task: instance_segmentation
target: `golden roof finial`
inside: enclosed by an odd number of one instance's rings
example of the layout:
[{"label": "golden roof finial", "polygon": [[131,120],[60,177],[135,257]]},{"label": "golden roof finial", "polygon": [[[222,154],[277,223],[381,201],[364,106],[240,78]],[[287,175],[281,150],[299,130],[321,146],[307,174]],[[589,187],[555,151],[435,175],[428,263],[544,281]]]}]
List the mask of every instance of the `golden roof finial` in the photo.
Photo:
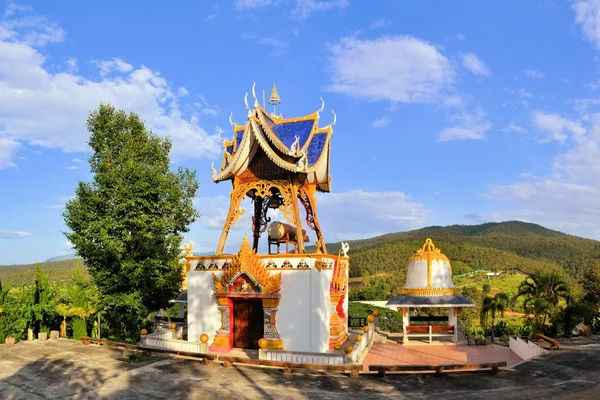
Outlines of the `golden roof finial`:
[{"label": "golden roof finial", "polygon": [[280,104],[281,102],[281,100],[276,87],[275,83],[274,82],[273,86],[268,103],[275,106]]}]

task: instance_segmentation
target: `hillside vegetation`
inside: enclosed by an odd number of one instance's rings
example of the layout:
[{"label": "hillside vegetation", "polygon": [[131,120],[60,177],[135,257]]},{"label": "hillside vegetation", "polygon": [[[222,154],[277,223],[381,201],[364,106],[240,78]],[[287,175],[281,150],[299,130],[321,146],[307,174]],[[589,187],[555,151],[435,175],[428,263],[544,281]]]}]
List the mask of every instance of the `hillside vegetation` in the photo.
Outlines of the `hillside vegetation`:
[{"label": "hillside vegetation", "polygon": [[[419,248],[423,245],[425,238],[430,237],[438,248],[451,259],[454,276],[477,269],[493,270],[516,270],[527,273],[543,270],[559,269],[564,271],[567,277],[574,281],[579,281],[590,268],[594,260],[600,260],[600,241],[581,238],[545,228],[536,224],[513,221],[472,225],[433,226],[411,231],[388,234],[368,239],[350,241],[350,276],[357,278],[367,275],[393,274],[396,282],[403,283],[407,260]],[[0,280],[14,285],[27,284],[32,281],[36,264],[0,266]],[[49,274],[50,281],[56,283],[69,281],[76,259],[40,263],[41,271]],[[337,253],[341,243],[328,243],[327,248],[329,253]],[[82,272],[87,275],[85,268],[82,264]],[[308,246],[307,251],[315,250]]]},{"label": "hillside vegetation", "polygon": [[24,285],[28,285],[33,282],[35,273],[36,265],[39,265],[42,273],[47,274],[50,282],[56,284],[69,282],[72,280],[73,270],[78,262],[80,262],[82,275],[87,279],[89,275],[81,260],[77,259],[48,262],[44,262],[37,264],[11,265],[0,266],[0,280],[3,285],[9,285],[13,286]]},{"label": "hillside vegetation", "polygon": [[[581,238],[548,229],[539,225],[515,221],[499,223],[489,223],[478,225],[455,225],[444,227],[434,226],[406,232],[388,234],[369,239],[350,241],[351,268],[350,273],[352,277],[359,277],[367,273],[371,275],[390,272],[404,274],[407,260],[423,243],[428,236],[451,260],[454,275],[478,269],[495,270],[508,270],[513,269],[528,273],[544,270],[559,269],[565,271],[568,277],[578,280],[588,271],[595,260],[600,260],[600,242],[594,240]],[[338,252],[340,243],[328,244],[328,252]]]}]

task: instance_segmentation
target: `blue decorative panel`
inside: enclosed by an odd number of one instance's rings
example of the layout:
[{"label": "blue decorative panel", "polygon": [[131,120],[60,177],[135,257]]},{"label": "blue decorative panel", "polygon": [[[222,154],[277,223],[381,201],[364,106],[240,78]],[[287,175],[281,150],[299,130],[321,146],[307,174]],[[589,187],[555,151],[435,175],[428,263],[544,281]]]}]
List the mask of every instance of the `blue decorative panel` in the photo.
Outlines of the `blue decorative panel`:
[{"label": "blue decorative panel", "polygon": [[307,154],[308,161],[309,163],[309,167],[312,167],[318,160],[324,150],[324,146],[327,137],[327,133],[320,133],[314,135],[308,147]]},{"label": "blue decorative panel", "polygon": [[293,122],[281,123],[277,124],[264,112],[265,119],[270,128],[277,137],[286,147],[290,148],[296,139],[296,135],[300,137],[299,141],[300,147],[304,146],[308,139],[315,123],[314,119],[305,120]]}]

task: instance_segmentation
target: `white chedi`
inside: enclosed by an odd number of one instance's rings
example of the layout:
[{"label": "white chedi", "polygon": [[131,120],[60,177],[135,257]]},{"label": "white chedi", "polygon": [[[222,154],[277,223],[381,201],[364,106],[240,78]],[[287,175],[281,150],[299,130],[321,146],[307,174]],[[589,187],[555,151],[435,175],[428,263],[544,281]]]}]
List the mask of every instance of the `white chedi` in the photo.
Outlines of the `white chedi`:
[{"label": "white chedi", "polygon": [[449,259],[438,249],[434,246],[432,241],[428,238],[422,248],[409,258],[406,281],[402,293],[406,295],[418,295],[425,296],[446,295],[455,294],[456,290],[452,280],[452,271]]}]

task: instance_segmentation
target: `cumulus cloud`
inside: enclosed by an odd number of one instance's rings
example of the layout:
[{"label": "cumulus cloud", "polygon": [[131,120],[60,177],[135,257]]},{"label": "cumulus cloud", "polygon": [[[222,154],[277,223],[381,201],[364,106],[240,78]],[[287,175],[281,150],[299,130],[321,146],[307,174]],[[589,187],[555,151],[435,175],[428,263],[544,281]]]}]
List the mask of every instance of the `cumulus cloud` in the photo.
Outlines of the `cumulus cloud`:
[{"label": "cumulus cloud", "polygon": [[[370,237],[386,232],[406,230],[421,227],[427,222],[430,212],[423,204],[411,201],[408,195],[402,192],[369,192],[361,190],[355,190],[346,192],[317,194],[318,212],[322,229],[327,241],[355,239],[361,237]],[[213,232],[206,235],[216,239],[224,224],[229,204],[229,197],[221,195],[212,197],[200,197],[195,202],[195,206],[202,215],[198,222],[203,228]],[[249,200],[244,200],[242,207],[246,210],[234,228],[238,232],[234,235],[230,235],[227,248],[234,250],[236,245],[235,241],[242,231],[249,231],[251,226],[252,204]],[[284,221],[283,216],[278,210],[268,210],[272,221],[279,220]],[[352,218],[349,218],[349,210],[352,210]],[[301,210],[302,219],[305,211]]]},{"label": "cumulus cloud", "polygon": [[533,69],[527,69],[523,72],[525,76],[526,76],[533,79],[545,79],[546,75],[543,73]]},{"label": "cumulus cloud", "polygon": [[566,135],[570,137],[569,148],[554,159],[550,173],[543,177],[536,177],[529,174],[523,175],[520,181],[504,185],[492,185],[486,195],[489,199],[510,203],[515,209],[495,212],[501,220],[520,215],[527,216],[530,221],[540,223],[552,228],[587,237],[600,239],[600,210],[597,205],[600,194],[600,165],[597,161],[600,157],[600,114],[587,114],[582,122],[568,120],[556,114],[545,114],[537,112],[549,134],[564,141]]},{"label": "cumulus cloud", "polygon": [[504,131],[508,132],[519,133],[517,134],[525,133],[526,131],[526,129],[516,124],[512,123],[509,123],[504,129]]},{"label": "cumulus cloud", "polygon": [[463,66],[468,70],[475,75],[489,77],[490,71],[483,61],[478,58],[478,56],[473,53],[467,53],[461,55],[462,61]]},{"label": "cumulus cloud", "polygon": [[13,156],[16,152],[20,145],[17,141],[13,139],[0,136],[0,169],[11,167],[15,167],[17,165],[13,161]]},{"label": "cumulus cloud", "polygon": [[575,21],[579,26],[585,38],[594,44],[596,48],[600,49],[600,0],[582,0],[580,1],[575,1],[572,6],[575,12]]},{"label": "cumulus cloud", "polygon": [[532,124],[547,135],[542,140],[547,141],[554,140],[552,141],[565,142],[567,139],[569,133],[576,135],[581,135],[585,133],[585,131],[580,122],[567,119],[555,113],[546,113],[542,111],[534,111],[532,114]]},{"label": "cumulus cloud", "polygon": [[276,57],[285,54],[288,50],[288,42],[275,37],[259,35],[251,32],[246,32],[241,35],[242,39],[250,41],[263,46],[269,47],[271,50],[268,55]]},{"label": "cumulus cloud", "polygon": [[372,127],[375,128],[383,128],[389,126],[391,119],[388,117],[383,117],[375,119],[372,123]]},{"label": "cumulus cloud", "polygon": [[262,8],[270,6],[282,6],[289,10],[289,16],[294,19],[302,20],[308,18],[313,12],[325,11],[337,8],[341,9],[346,8],[349,4],[348,0],[291,0],[282,2],[273,0],[235,0],[234,3],[236,10],[241,11],[245,11]]},{"label": "cumulus cloud", "polygon": [[328,90],[370,100],[386,100],[392,102],[415,103],[433,103],[438,102],[455,80],[455,71],[447,57],[443,55],[438,47],[430,43],[411,36],[386,36],[371,40],[362,40],[355,37],[344,37],[337,43],[329,46],[330,56],[329,60],[332,83],[328,86]]},{"label": "cumulus cloud", "polygon": [[[329,237],[333,237],[337,240],[348,239],[344,234],[351,234],[352,238],[357,238],[353,233],[360,232],[374,236],[382,232],[391,232],[408,230],[424,226],[427,222],[431,211],[422,204],[410,200],[409,196],[402,192],[372,192],[361,190],[352,190],[345,192],[319,194],[317,201],[320,220],[326,239],[330,241]],[[349,219],[349,210],[352,210],[352,217]]]},{"label": "cumulus cloud", "polygon": [[20,231],[12,231],[0,230],[0,239],[16,239],[33,236],[33,234],[28,232]]},{"label": "cumulus cloud", "polygon": [[492,123],[485,118],[485,114],[481,108],[476,108],[472,111],[463,111],[456,114],[451,118],[455,123],[455,125],[451,127],[445,128],[439,133],[438,141],[465,140],[479,140],[485,138],[485,133],[492,128]]},{"label": "cumulus cloud", "polygon": [[23,10],[17,9],[0,22],[0,168],[13,166],[15,153],[21,143],[73,151],[87,151],[85,123],[88,113],[102,103],[108,103],[116,107],[137,112],[154,132],[163,136],[171,136],[173,143],[172,156],[177,157],[192,157],[215,156],[220,150],[217,135],[211,135],[200,126],[198,115],[183,116],[179,105],[180,95],[160,73],[143,65],[135,67],[120,58],[94,61],[100,75],[100,79],[93,79],[77,74],[74,64],[68,62],[64,71],[50,72],[51,63],[43,46],[50,42],[60,42],[66,37],[61,28],[42,17],[18,14]]},{"label": "cumulus cloud", "polygon": [[386,27],[390,25],[391,25],[392,22],[390,20],[383,18],[379,18],[370,24],[369,27],[372,29],[378,29]]}]

